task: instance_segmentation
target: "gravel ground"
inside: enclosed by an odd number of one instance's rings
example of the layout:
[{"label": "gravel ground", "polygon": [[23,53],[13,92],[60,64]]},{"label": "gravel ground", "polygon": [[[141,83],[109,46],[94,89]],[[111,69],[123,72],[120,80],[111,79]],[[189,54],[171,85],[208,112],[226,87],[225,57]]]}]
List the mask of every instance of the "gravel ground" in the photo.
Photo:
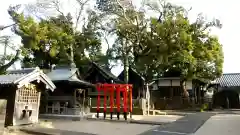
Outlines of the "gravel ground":
[{"label": "gravel ground", "polygon": [[[106,135],[112,135],[114,132],[114,135],[136,135],[153,129],[157,127],[159,127],[153,124],[152,125],[146,124],[138,124],[122,122],[101,121],[97,120],[91,121],[93,120],[70,121],[72,120],[58,120],[48,119],[48,121],[51,121],[54,128],[54,129],[71,131],[74,132],[78,132],[91,134]],[[166,123],[167,122],[173,122],[180,118],[182,118],[182,116],[171,115],[151,116],[137,116],[138,115],[134,116],[135,121],[136,120],[153,121]],[[44,119],[41,120],[44,121]]]},{"label": "gravel ground", "polygon": [[110,122],[92,121],[53,121],[53,125],[55,129],[58,129],[72,131],[77,132],[94,134],[103,135],[136,135],[155,128],[158,127],[154,125],[138,124],[122,123]]}]

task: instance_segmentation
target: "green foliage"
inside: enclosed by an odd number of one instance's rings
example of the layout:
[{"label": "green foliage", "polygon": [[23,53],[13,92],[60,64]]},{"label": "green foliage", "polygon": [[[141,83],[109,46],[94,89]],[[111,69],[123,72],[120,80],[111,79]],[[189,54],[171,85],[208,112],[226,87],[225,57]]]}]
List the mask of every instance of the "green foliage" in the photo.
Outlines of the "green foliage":
[{"label": "green foliage", "polygon": [[176,70],[180,72],[183,80],[188,79],[198,79],[204,81],[208,81],[220,76],[222,72],[223,57],[222,46],[216,37],[210,35],[207,29],[211,29],[213,27],[220,27],[219,21],[215,20],[208,22],[200,15],[195,23],[190,23],[189,19],[187,18],[185,9],[181,7],[175,6],[168,3],[168,8],[165,8],[158,19],[153,17],[151,20],[151,29],[143,33],[147,33],[147,36],[142,36],[144,42],[140,42],[144,48],[148,48],[145,54],[142,53],[143,57],[139,57],[135,65],[141,69],[146,69],[147,65],[148,65],[150,71],[150,78],[155,74],[161,77],[163,73],[170,70]]},{"label": "green foliage", "polygon": [[[93,11],[89,13],[88,24],[84,26],[82,32],[76,31],[74,29],[71,15],[69,14],[66,16],[60,15],[56,17],[51,17],[46,20],[43,19],[38,22],[33,19],[32,17],[24,16],[24,14],[19,14],[15,11],[10,8],[9,13],[14,21],[19,23],[14,29],[14,32],[18,35],[22,37],[23,48],[22,46],[24,59],[23,60],[23,65],[27,67],[35,66],[39,66],[43,68],[50,68],[50,66],[54,64],[59,65],[65,64],[69,65],[71,61],[71,57],[73,57],[75,64],[81,64],[76,67],[80,67],[83,62],[87,60],[97,61],[102,57],[101,50],[101,43],[99,38],[95,21],[96,21],[96,15]],[[73,47],[73,56],[71,56],[71,47]]]},{"label": "green foliage", "polygon": [[[0,58],[1,62],[0,60],[0,74],[4,74],[7,69],[11,66],[19,59],[19,55],[20,51],[15,49],[15,48],[11,43],[11,36],[1,36],[0,39],[0,45],[2,45],[4,49],[3,52],[2,56]],[[11,55],[7,54],[7,48],[11,48],[13,50],[17,51],[15,55],[9,54]]]},{"label": "green foliage", "polygon": [[[114,26],[111,30],[117,37],[117,38],[110,52],[115,60],[121,60],[125,67],[127,67],[126,63],[126,59],[132,67],[134,67],[149,81],[156,77],[160,77],[169,71],[174,71],[179,72],[183,84],[186,79],[195,79],[206,82],[220,76],[222,73],[223,57],[222,47],[217,38],[211,35],[208,31],[213,27],[222,27],[219,20],[208,21],[200,15],[194,23],[190,22],[187,15],[189,11],[180,6],[178,6],[165,2],[158,4],[154,3],[148,3],[147,5],[150,9],[155,11],[160,14],[158,18],[153,17],[149,19],[146,17],[144,12],[141,12],[131,7],[125,8],[120,4],[118,2],[118,9],[114,12],[111,10],[104,11],[117,16],[110,22],[114,22]],[[106,3],[107,4],[116,5],[112,7],[117,7],[117,3]]]},{"label": "green foliage", "polygon": [[207,103],[203,104],[202,105],[200,111],[201,112],[203,112],[209,108],[209,104]]},{"label": "green foliage", "polygon": [[[220,20],[207,21],[200,14],[195,22],[191,23],[187,15],[189,11],[180,6],[165,2],[160,3],[147,3],[148,8],[160,14],[158,18],[148,18],[145,12],[138,10],[131,4],[127,5],[118,0],[109,1],[101,0],[97,0],[97,8],[102,12],[87,11],[88,16],[82,30],[78,32],[73,26],[72,16],[69,14],[65,16],[59,11],[60,15],[46,19],[42,19],[38,22],[32,18],[16,12],[16,8],[10,8],[9,13],[14,21],[19,24],[14,29],[15,33],[22,37],[23,46],[22,51],[24,58],[23,63],[27,66],[35,65],[47,68],[53,64],[70,64],[72,57],[77,67],[84,65],[90,61],[94,61],[104,65],[109,66],[109,60],[119,61],[120,59],[124,65],[124,71],[127,71],[129,65],[135,68],[149,81],[156,77],[162,76],[168,71],[175,71],[179,72],[183,83],[186,79],[197,79],[203,81],[208,81],[214,79],[222,74],[223,58],[222,46],[216,37],[210,35],[209,30],[213,27],[221,27]],[[108,49],[106,55],[101,53],[102,45],[101,40],[103,36],[102,31],[112,34],[110,35],[117,38],[112,47]]]}]

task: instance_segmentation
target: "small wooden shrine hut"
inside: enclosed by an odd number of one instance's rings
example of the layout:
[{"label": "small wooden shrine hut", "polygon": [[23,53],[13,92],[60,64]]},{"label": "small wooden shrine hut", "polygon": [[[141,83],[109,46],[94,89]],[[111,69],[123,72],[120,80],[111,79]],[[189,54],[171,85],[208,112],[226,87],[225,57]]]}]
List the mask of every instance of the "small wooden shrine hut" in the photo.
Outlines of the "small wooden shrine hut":
[{"label": "small wooden shrine hut", "polygon": [[34,123],[38,122],[38,116],[39,112],[40,100],[41,91],[48,89],[52,91],[55,89],[55,86],[51,80],[37,67],[37,68],[10,71],[6,74],[4,75],[0,75],[0,98],[2,99],[6,99],[7,101],[6,109],[5,122],[5,127],[9,126],[13,126],[17,125]]}]

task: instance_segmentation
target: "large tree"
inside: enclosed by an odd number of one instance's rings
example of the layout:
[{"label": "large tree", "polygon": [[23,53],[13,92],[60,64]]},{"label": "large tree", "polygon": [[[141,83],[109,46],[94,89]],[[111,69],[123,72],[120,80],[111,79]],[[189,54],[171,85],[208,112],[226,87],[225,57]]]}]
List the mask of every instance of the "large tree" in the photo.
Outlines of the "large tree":
[{"label": "large tree", "polygon": [[[220,76],[222,73],[223,56],[222,47],[217,38],[211,35],[209,31],[212,27],[221,27],[219,20],[207,21],[200,15],[194,23],[190,23],[190,21],[187,15],[188,11],[182,7],[174,5],[170,3],[165,3],[160,7],[156,6],[156,2],[154,5],[149,5],[154,11],[158,11],[160,15],[158,18],[152,18],[151,25],[151,30],[150,35],[153,35],[151,40],[151,44],[146,44],[149,48],[148,54],[138,60],[140,61],[140,68],[144,58],[144,60],[152,61],[154,68],[150,69],[159,76],[162,76],[165,72],[173,70],[178,71],[180,74],[184,97],[188,97],[188,93],[184,86],[185,80],[192,79],[197,79],[203,81],[208,81]],[[160,68],[162,72],[158,72]]]},{"label": "large tree", "polygon": [[223,56],[222,47],[217,38],[211,35],[209,31],[212,27],[221,27],[219,20],[208,21],[200,15],[194,23],[191,23],[188,17],[188,11],[182,7],[166,2],[162,1],[151,3],[146,3],[150,10],[160,15],[157,17],[153,17],[149,20],[145,15],[147,13],[135,9],[131,6],[126,8],[117,0],[111,2],[101,1],[98,3],[101,10],[105,12],[111,13],[116,16],[112,22],[115,24],[112,30],[117,37],[117,39],[112,49],[114,55],[122,60],[126,71],[128,66],[128,62],[130,62],[131,66],[135,66],[142,75],[144,75],[149,81],[155,77],[161,77],[168,71],[176,71],[180,73],[182,87],[184,96],[187,97],[188,93],[186,89],[183,85],[187,79],[197,79],[203,81],[209,81],[219,76],[222,72]]},{"label": "large tree", "polygon": [[[13,37],[5,35],[4,36],[0,36],[0,45],[4,46],[3,54],[0,58],[1,59],[0,66],[0,74],[2,74],[18,60],[19,60],[20,51],[19,49],[15,49],[17,48],[11,44],[11,38]],[[4,26],[0,26],[0,32],[2,32],[2,31],[15,25],[17,24],[14,23],[9,25]],[[16,54],[15,55],[11,55],[7,54],[7,48],[12,49],[14,51],[16,51]]]},{"label": "large tree", "polygon": [[[0,39],[0,45],[5,46],[2,48],[4,48],[2,56],[0,58],[1,62],[0,63],[0,74],[2,74],[10,67],[18,60],[19,60],[20,50],[16,50],[14,45],[13,47],[11,44],[11,36],[1,36]],[[16,51],[16,54],[15,55],[11,55],[7,54],[7,48],[12,49],[14,51]]]},{"label": "large tree", "polygon": [[[71,0],[67,1],[63,0],[37,0],[35,3],[29,4],[25,6],[26,13],[30,14],[30,15],[41,19],[44,18],[49,18],[57,16],[55,15],[59,15],[66,16],[68,12],[69,13],[71,13],[72,17],[73,33],[78,34],[85,35],[78,39],[79,42],[81,39],[81,43],[85,44],[87,38],[95,38],[96,40],[96,37],[100,40],[104,39],[105,40],[107,39],[105,35],[107,33],[102,30],[104,25],[102,23],[103,18],[102,15],[97,12],[93,12],[95,11],[93,6],[92,5],[91,0]],[[85,51],[85,56],[86,54],[88,58],[80,56],[79,54],[75,60],[76,64],[80,65],[83,67],[87,67],[89,61],[95,61],[99,63],[101,65],[105,67],[110,67],[110,64],[108,58],[108,53],[103,52],[103,50],[99,51],[102,47],[99,45],[100,48],[92,47],[86,47],[87,51]],[[69,51],[73,53],[74,53],[74,48]],[[101,42],[102,45],[107,44],[109,43],[107,42],[108,43]],[[78,51],[78,53],[82,53],[80,52]],[[88,37],[83,37],[86,36]],[[77,46],[79,45],[74,45]]]},{"label": "large tree", "polygon": [[[25,16],[22,12],[21,15],[11,8],[10,7],[9,13],[14,21],[18,23],[14,29],[15,33],[21,36],[23,45],[22,49],[25,57],[23,61],[26,66],[41,66],[44,68],[50,68],[54,64],[73,64],[73,62],[79,67],[82,62],[90,59],[91,60],[95,61],[99,60],[98,56],[101,57],[101,44],[100,40],[98,36],[97,28],[94,22],[96,19],[94,12],[91,12],[88,19],[89,23],[83,26],[83,32],[75,31],[73,24],[71,15],[67,13],[67,16],[59,15],[56,17],[51,17],[48,19],[42,19],[38,22],[29,16]],[[74,59],[72,61],[72,56]]]},{"label": "large tree", "polygon": [[112,37],[116,37],[115,41],[112,47],[109,51],[113,59],[116,60],[115,62],[119,60],[123,63],[124,71],[124,79],[125,83],[128,83],[128,73],[129,65],[133,65],[134,57],[137,53],[136,54],[136,50],[143,51],[144,47],[142,49],[139,43],[142,38],[143,35],[145,35],[146,28],[147,22],[144,17],[144,13],[139,11],[139,9],[136,9],[132,3],[131,0],[126,0],[124,1],[120,0],[106,1],[102,0],[98,0],[97,2],[97,6],[100,11],[104,14],[106,14],[109,23],[107,23],[109,27],[106,31],[110,32]]}]

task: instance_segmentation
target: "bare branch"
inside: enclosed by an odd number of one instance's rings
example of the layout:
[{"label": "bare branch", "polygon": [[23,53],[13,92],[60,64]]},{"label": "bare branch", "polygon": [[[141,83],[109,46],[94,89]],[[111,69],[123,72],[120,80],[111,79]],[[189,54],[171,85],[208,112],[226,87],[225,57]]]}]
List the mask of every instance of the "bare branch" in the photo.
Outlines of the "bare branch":
[{"label": "bare branch", "polygon": [[127,22],[131,24],[133,23],[127,18],[126,13],[126,12],[123,6],[120,2],[119,0],[116,0],[117,4],[119,5],[122,10],[123,14],[123,17],[127,20],[125,21],[129,21]]},{"label": "bare branch", "polygon": [[60,1],[58,0],[53,0],[52,2],[54,5],[54,7],[58,13],[60,13],[62,16],[66,16],[64,14],[60,9]]},{"label": "bare branch", "polygon": [[12,26],[16,25],[18,23],[15,23],[10,25],[4,26],[0,26],[0,31],[1,31]]},{"label": "bare branch", "polygon": [[19,59],[20,51],[21,50],[17,50],[17,52],[13,59],[9,62],[6,64],[2,66],[0,66],[0,72],[4,72],[5,71]]},{"label": "bare branch", "polygon": [[80,6],[79,12],[78,13],[76,17],[75,31],[78,27],[78,23],[79,25],[80,18],[82,15],[82,13],[84,9],[84,6],[91,0],[84,0],[86,1],[80,0],[76,0],[77,2]]}]

